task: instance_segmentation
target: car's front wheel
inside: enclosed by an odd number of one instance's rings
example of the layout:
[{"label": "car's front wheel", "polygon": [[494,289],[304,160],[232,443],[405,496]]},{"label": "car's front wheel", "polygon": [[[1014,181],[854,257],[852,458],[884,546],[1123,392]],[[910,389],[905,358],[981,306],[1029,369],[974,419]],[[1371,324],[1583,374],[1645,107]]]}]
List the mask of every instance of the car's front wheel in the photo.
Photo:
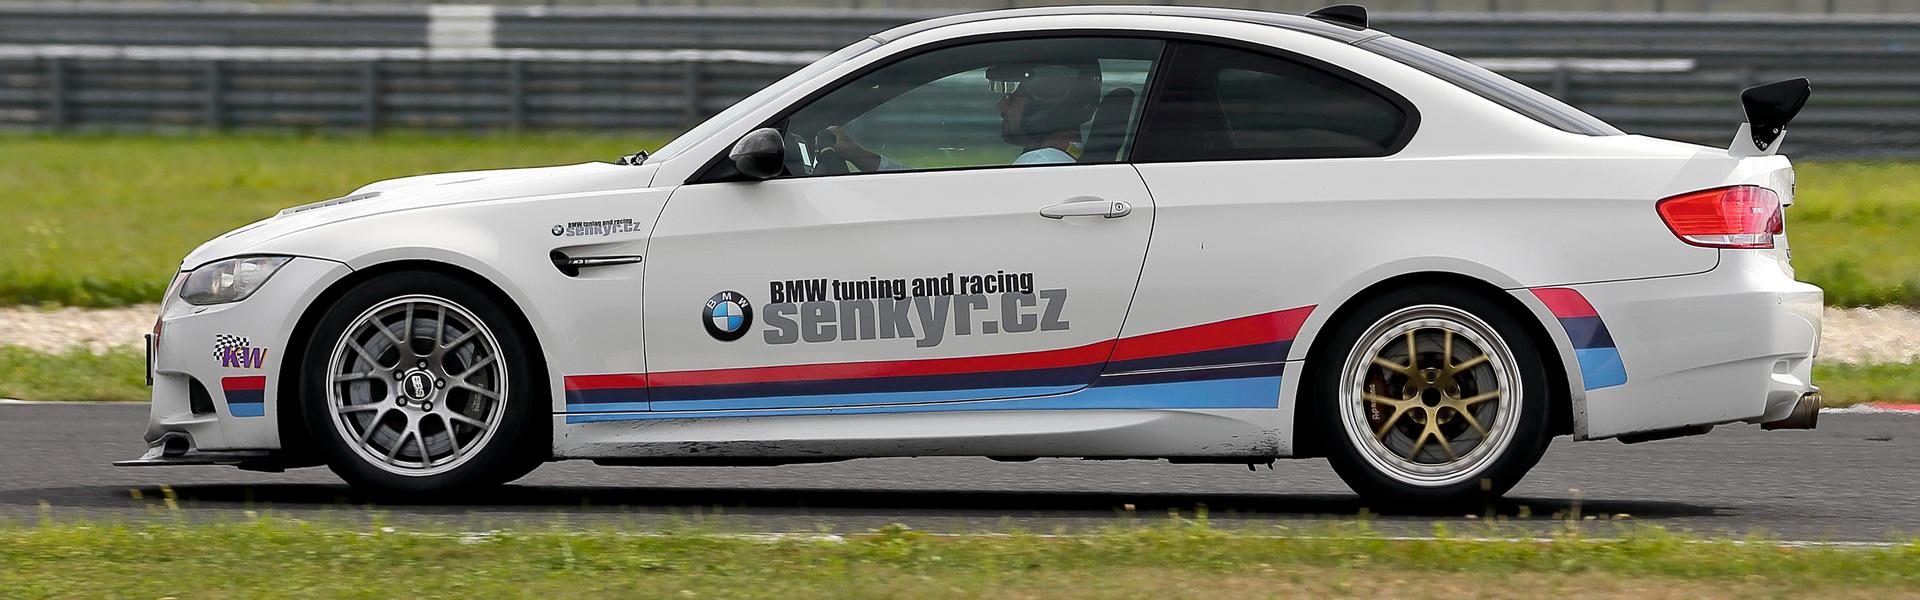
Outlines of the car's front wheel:
[{"label": "car's front wheel", "polygon": [[497,302],[458,279],[430,271],[381,275],[355,286],[325,311],[306,349],[302,383],[304,416],[311,434],[332,470],[357,488],[393,499],[419,498],[502,483],[524,475],[547,458],[542,403],[535,397],[533,353],[524,333]]},{"label": "car's front wheel", "polygon": [[1314,414],[1322,439],[1333,438],[1327,449],[1329,460],[1348,485],[1368,499],[1403,508],[1442,510],[1465,508],[1508,491],[1538,460],[1550,440],[1548,390],[1539,351],[1513,308],[1455,287],[1421,286],[1384,293],[1365,302],[1333,329],[1333,353],[1315,362],[1315,393],[1322,403]]}]

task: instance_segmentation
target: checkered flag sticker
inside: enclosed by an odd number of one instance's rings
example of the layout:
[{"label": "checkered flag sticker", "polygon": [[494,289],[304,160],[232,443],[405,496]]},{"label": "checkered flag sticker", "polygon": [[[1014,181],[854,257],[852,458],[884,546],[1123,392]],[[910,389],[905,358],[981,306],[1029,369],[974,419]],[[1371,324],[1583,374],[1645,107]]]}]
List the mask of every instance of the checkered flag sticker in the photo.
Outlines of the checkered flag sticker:
[{"label": "checkered flag sticker", "polygon": [[246,337],[223,334],[216,334],[213,355],[216,361],[222,360],[223,357],[228,356],[232,350],[250,345],[249,341]]}]

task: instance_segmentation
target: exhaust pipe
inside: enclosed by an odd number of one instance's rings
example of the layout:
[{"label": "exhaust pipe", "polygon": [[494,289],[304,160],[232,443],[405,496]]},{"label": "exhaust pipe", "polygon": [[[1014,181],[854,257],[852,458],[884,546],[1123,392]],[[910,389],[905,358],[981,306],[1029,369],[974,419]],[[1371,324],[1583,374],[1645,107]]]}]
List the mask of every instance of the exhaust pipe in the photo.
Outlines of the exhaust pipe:
[{"label": "exhaust pipe", "polygon": [[1782,419],[1762,424],[1763,430],[1799,429],[1806,430],[1814,429],[1817,424],[1818,417],[1822,404],[1821,394],[1817,391],[1804,394],[1796,402],[1794,407],[1788,416]]}]

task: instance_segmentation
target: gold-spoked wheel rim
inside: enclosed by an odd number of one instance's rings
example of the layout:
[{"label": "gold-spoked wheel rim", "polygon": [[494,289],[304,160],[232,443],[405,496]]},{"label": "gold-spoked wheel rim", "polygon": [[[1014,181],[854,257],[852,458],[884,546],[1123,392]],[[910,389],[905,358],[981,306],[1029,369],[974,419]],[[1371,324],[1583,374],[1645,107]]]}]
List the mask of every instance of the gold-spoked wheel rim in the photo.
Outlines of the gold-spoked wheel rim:
[{"label": "gold-spoked wheel rim", "polygon": [[1522,389],[1516,363],[1506,343],[1488,323],[1464,310],[1442,305],[1420,305],[1400,309],[1376,321],[1358,340],[1343,368],[1339,404],[1345,434],[1375,470],[1399,482],[1422,487],[1445,487],[1477,478],[1511,445],[1517,425]]}]

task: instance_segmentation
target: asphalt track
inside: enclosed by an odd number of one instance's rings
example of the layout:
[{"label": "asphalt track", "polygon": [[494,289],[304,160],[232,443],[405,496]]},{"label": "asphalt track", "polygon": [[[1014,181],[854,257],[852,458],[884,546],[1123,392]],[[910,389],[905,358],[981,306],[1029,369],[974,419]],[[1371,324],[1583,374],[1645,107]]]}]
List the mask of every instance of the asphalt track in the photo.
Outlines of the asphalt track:
[{"label": "asphalt track", "polygon": [[[369,507],[323,467],[270,475],[220,467],[115,468],[109,462],[139,455],[147,408],[137,404],[81,405],[0,405],[0,520],[31,522],[42,518],[240,520],[249,511],[295,517],[438,524],[468,530],[508,527],[586,526],[655,529],[689,523],[736,532],[856,532],[896,522],[931,531],[1068,531],[1163,519],[1174,509],[1189,517],[1202,506],[1215,526],[1248,528],[1317,527],[1320,521],[1350,519],[1365,508],[1320,460],[1284,461],[1250,472],[1244,465],[1173,465],[1160,462],[1049,460],[1013,464],[966,458],[879,459],[782,467],[609,468],[574,462],[549,464],[512,486],[453,505]],[[1625,523],[1716,534],[1754,535],[1790,540],[1886,542],[1920,536],[1920,415],[1826,414],[1818,430],[1764,432],[1754,426],[1726,426],[1707,436],[1631,445],[1614,442],[1555,443],[1539,467],[1493,511],[1508,527],[1536,531],[1562,527],[1577,506],[1587,532],[1601,536]],[[1473,531],[1488,520],[1455,515],[1391,514],[1372,516],[1372,527],[1389,533],[1430,534],[1436,521],[1458,532]],[[161,485],[176,493],[178,510],[166,510]]]}]

